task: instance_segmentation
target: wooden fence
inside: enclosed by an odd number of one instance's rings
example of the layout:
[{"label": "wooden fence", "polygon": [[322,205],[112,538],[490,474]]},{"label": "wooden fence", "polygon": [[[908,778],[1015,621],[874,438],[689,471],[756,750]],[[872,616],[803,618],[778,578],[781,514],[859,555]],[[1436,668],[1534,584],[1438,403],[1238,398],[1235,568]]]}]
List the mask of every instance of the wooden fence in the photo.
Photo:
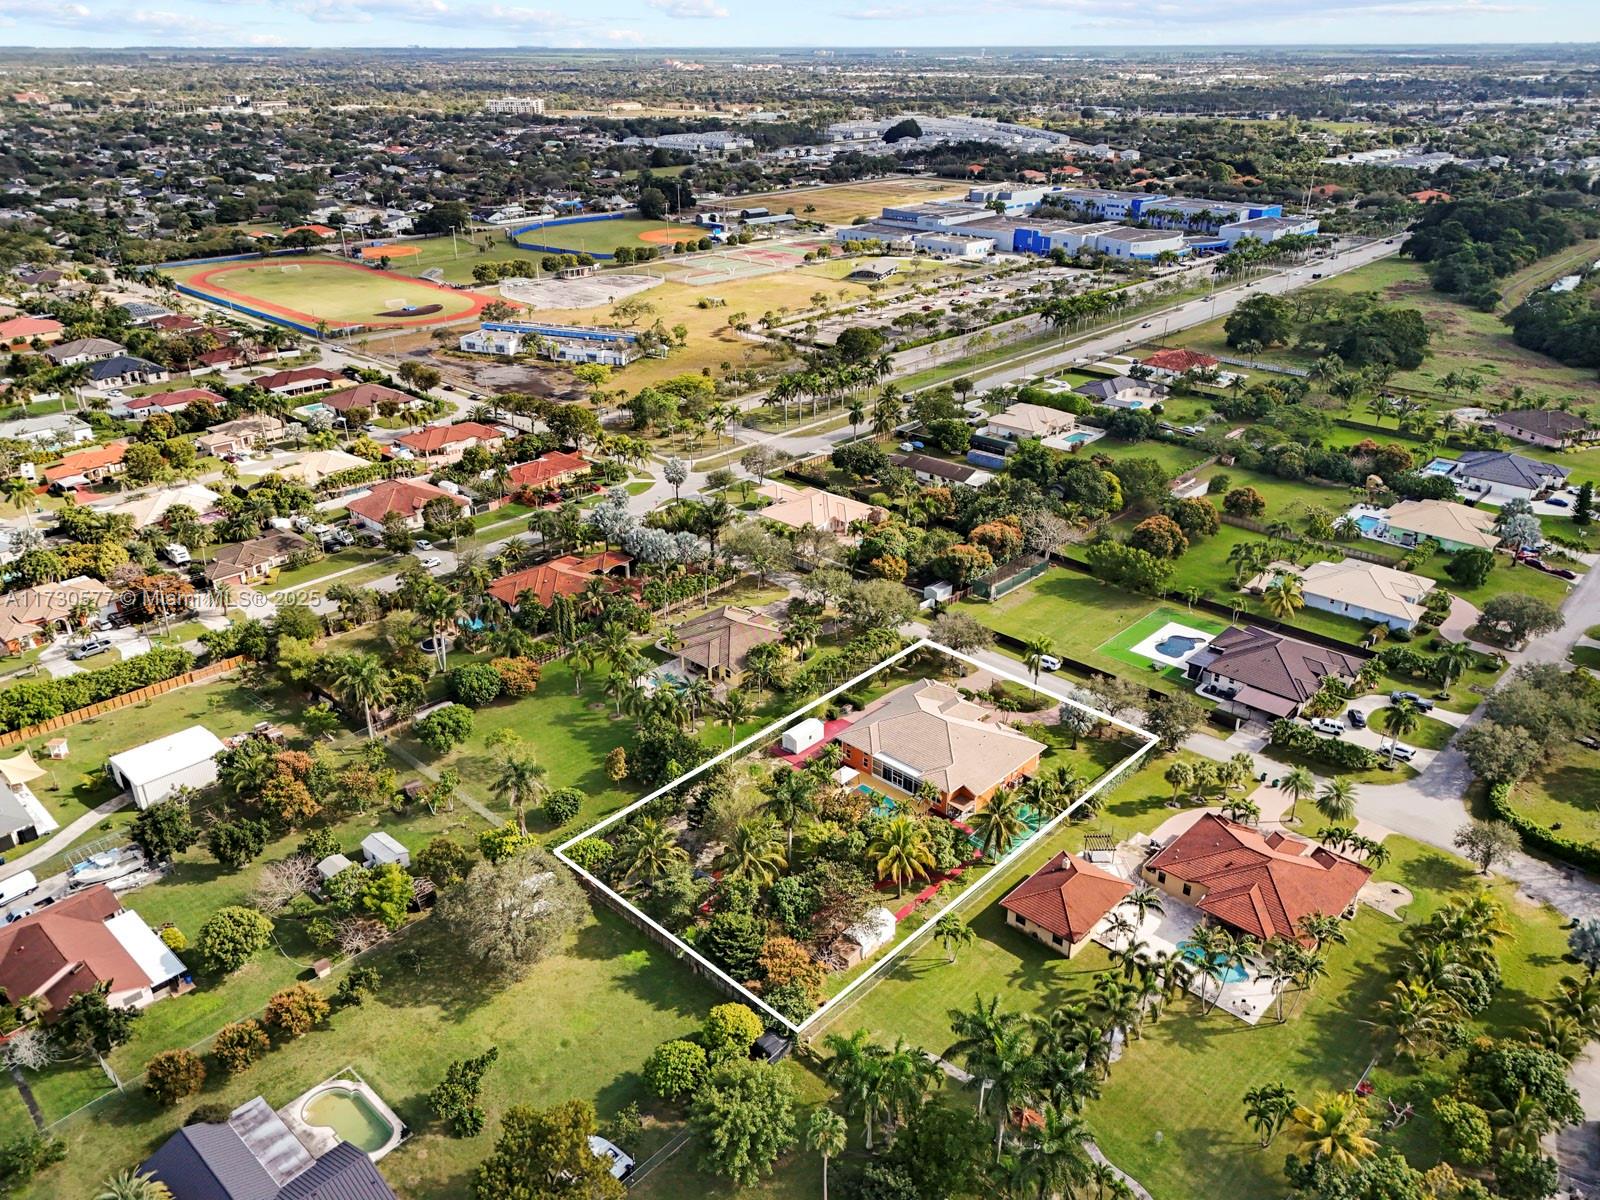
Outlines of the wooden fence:
[{"label": "wooden fence", "polygon": [[233,656],[127,693],[59,716],[38,724],[0,734],[0,748],[7,748],[116,710],[134,705],[189,684],[205,682],[232,671],[248,660],[244,656]]}]

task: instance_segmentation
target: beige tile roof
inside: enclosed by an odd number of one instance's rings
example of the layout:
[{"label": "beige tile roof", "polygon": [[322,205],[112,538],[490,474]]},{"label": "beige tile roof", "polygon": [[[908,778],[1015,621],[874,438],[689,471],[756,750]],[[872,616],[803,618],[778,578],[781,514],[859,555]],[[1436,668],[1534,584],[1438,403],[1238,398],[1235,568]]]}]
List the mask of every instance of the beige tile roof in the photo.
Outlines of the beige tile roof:
[{"label": "beige tile roof", "polygon": [[1392,506],[1385,515],[1390,527],[1449,541],[1493,550],[1499,540],[1493,531],[1494,514],[1447,501],[1424,499],[1403,501]]},{"label": "beige tile roof", "polygon": [[1303,594],[1341,602],[1373,612],[1409,621],[1418,620],[1426,611],[1419,601],[1436,586],[1432,579],[1375,564],[1347,560],[1339,563],[1325,562],[1314,563],[1300,571]]},{"label": "beige tile roof", "polygon": [[1018,403],[1001,413],[989,418],[988,427],[1013,432],[1020,437],[1045,437],[1075,429],[1075,420],[1073,414],[1044,406],[1027,403]]},{"label": "beige tile roof", "polygon": [[758,493],[774,502],[759,512],[761,516],[798,529],[807,524],[836,533],[845,533],[851,524],[859,520],[879,521],[884,517],[883,510],[875,506],[810,487],[795,488],[781,483],[771,482],[757,489]]}]

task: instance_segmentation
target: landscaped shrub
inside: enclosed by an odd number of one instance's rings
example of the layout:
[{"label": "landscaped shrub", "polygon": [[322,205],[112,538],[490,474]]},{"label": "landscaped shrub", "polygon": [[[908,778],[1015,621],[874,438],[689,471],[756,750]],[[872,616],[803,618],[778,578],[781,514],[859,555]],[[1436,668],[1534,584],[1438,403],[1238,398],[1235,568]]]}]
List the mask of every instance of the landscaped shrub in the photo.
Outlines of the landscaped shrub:
[{"label": "landscaped shrub", "polygon": [[697,1089],[703,1083],[708,1067],[708,1058],[703,1046],[684,1040],[678,1039],[664,1042],[653,1051],[644,1066],[644,1078],[653,1093],[663,1100],[673,1101]]},{"label": "landscaped shrub", "polygon": [[180,953],[188,948],[188,939],[177,926],[167,926],[160,931],[159,935],[164,945],[175,953]]},{"label": "landscaped shrub", "polygon": [[206,1073],[205,1065],[198,1055],[186,1049],[174,1049],[158,1053],[146,1066],[145,1090],[159,1103],[168,1106],[199,1091],[204,1084]]},{"label": "landscaped shrub", "polygon": [[1318,735],[1307,727],[1285,719],[1274,721],[1271,727],[1271,745],[1324,762],[1346,771],[1358,771],[1370,769],[1377,765],[1379,758],[1371,751],[1354,743]]},{"label": "landscaped shrub", "polygon": [[274,994],[267,1003],[264,1016],[266,1025],[284,1037],[292,1039],[301,1037],[327,1018],[330,1011],[329,1001],[306,983],[297,983]]},{"label": "landscaped shrub", "polygon": [[460,703],[476,708],[490,703],[500,696],[503,687],[500,674],[489,663],[466,663],[449,671],[448,684],[452,697]]},{"label": "landscaped shrub", "polygon": [[583,802],[583,794],[578,789],[569,787],[559,789],[549,795],[542,807],[542,813],[546,821],[555,826],[563,825],[577,816]]},{"label": "landscaped shrub", "polygon": [[730,1057],[743,1058],[764,1029],[761,1019],[752,1009],[740,1003],[727,1003],[713,1007],[708,1013],[701,1030],[701,1041],[711,1062]]},{"label": "landscaped shrub", "polygon": [[492,1046],[483,1054],[469,1059],[455,1060],[448,1065],[444,1079],[429,1095],[429,1104],[436,1117],[446,1123],[452,1135],[459,1137],[474,1137],[483,1130],[486,1115],[479,1104],[482,1077],[498,1057],[498,1048]]},{"label": "landscaped shrub", "polygon": [[580,840],[567,849],[566,855],[575,865],[591,874],[599,874],[614,858],[615,851],[611,844],[600,838],[591,837]]},{"label": "landscaped shrub", "polygon": [[627,777],[629,769],[625,747],[617,746],[610,751],[605,760],[605,771],[608,779],[614,782],[619,782]]},{"label": "landscaped shrub", "polygon": [[541,679],[542,666],[532,658],[520,657],[502,657],[493,659],[490,664],[501,679],[503,694],[513,699],[531,694],[537,689]]},{"label": "landscaped shrub", "polygon": [[19,729],[161,682],[191,670],[195,657],[183,649],[160,647],[113,665],[60,678],[22,681],[0,693],[0,731]]},{"label": "landscaped shrub", "polygon": [[214,970],[225,974],[236,970],[270,942],[273,929],[272,921],[257,910],[242,906],[228,906],[217,910],[201,927],[197,940],[197,947],[203,960]]},{"label": "landscaped shrub", "polygon": [[265,1055],[270,1048],[269,1038],[258,1022],[251,1018],[222,1027],[213,1040],[212,1055],[228,1074],[233,1075],[241,1073]]},{"label": "landscaped shrub", "polygon": [[473,717],[471,709],[461,704],[447,704],[413,723],[413,730],[420,741],[436,754],[444,754],[457,745],[465,742],[471,735],[473,728]]},{"label": "landscaped shrub", "polygon": [[270,832],[264,821],[243,818],[235,821],[218,823],[212,827],[207,836],[208,849],[218,861],[231,868],[237,870],[256,858],[264,848]]},{"label": "landscaped shrub", "polygon": [[1493,785],[1488,792],[1488,802],[1494,816],[1512,827],[1523,838],[1524,847],[1542,851],[1587,871],[1600,871],[1600,847],[1592,843],[1575,840],[1541,825],[1517,811],[1510,803],[1511,783]]}]

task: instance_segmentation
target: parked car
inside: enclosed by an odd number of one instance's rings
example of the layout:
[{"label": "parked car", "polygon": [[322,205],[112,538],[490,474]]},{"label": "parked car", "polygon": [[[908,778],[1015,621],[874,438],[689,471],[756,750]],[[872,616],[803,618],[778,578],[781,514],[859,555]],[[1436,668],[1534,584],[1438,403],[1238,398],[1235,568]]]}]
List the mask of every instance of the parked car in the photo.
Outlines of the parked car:
[{"label": "parked car", "polygon": [[1332,737],[1341,737],[1343,732],[1343,727],[1338,721],[1328,718],[1314,718],[1309,721],[1310,727],[1316,732]]},{"label": "parked car", "polygon": [[1062,665],[1061,660],[1053,655],[1041,655],[1039,661],[1041,669],[1048,672],[1053,672],[1059,669]]},{"label": "parked car", "polygon": [[1434,702],[1413,691],[1394,690],[1390,694],[1390,701],[1409,700],[1418,708],[1424,712],[1432,710],[1435,706]]},{"label": "parked car", "polygon": [[442,566],[442,560],[436,556],[429,556],[421,559],[419,564],[425,569],[432,570]]},{"label": "parked car", "polygon": [[1365,714],[1360,710],[1351,708],[1346,715],[1352,728],[1361,729],[1366,728],[1368,723]]},{"label": "parked car", "polygon": [[1554,507],[1562,508],[1566,508],[1570,507],[1569,502],[1563,498],[1552,496],[1546,499],[1546,503]]},{"label": "parked car", "polygon": [[420,550],[427,551],[433,549],[433,545],[431,541],[427,539],[420,538],[415,540],[414,547]]},{"label": "parked car", "polygon": [[1392,748],[1392,756],[1395,760],[1403,762],[1409,762],[1415,757],[1416,751],[1414,748],[1403,745],[1397,745]]},{"label": "parked car", "polygon": [[93,638],[73,648],[68,654],[69,660],[76,661],[88,658],[110,649],[112,644],[108,639],[98,638]]},{"label": "parked car", "polygon": [[34,914],[34,908],[26,906],[25,907],[14,909],[6,913],[4,921],[8,924],[24,919]]},{"label": "parked car", "polygon": [[910,453],[914,451],[914,447],[912,443],[907,441],[898,444],[899,451],[903,453]]}]

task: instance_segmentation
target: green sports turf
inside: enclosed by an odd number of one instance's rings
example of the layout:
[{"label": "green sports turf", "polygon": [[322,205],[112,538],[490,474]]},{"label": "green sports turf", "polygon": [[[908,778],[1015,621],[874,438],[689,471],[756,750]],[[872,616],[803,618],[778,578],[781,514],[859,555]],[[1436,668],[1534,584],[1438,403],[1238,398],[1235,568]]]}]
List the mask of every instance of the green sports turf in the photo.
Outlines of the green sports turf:
[{"label": "green sports turf", "polygon": [[[1098,647],[1097,652],[1144,671],[1154,671],[1157,663],[1131,649],[1171,621],[1212,634],[1221,633],[1226,627],[1223,623],[1198,613],[1163,606],[1157,608],[1130,626],[1116,634]],[[1159,673],[1170,679],[1183,679],[1185,674],[1177,668],[1164,667]]]},{"label": "green sports turf", "polygon": [[291,263],[272,261],[220,270],[202,267],[179,275],[180,281],[228,300],[260,305],[331,322],[374,322],[384,320],[378,314],[406,306],[443,305],[434,318],[440,322],[471,312],[476,299],[467,294],[440,288],[423,281],[354,268],[334,262],[303,261]]},{"label": "green sports turf", "polygon": [[554,247],[567,251],[611,254],[618,246],[640,247],[650,245],[662,250],[664,244],[646,241],[639,235],[656,231],[671,231],[690,232],[685,226],[665,222],[631,218],[554,225],[529,230],[516,239],[523,244]]}]

